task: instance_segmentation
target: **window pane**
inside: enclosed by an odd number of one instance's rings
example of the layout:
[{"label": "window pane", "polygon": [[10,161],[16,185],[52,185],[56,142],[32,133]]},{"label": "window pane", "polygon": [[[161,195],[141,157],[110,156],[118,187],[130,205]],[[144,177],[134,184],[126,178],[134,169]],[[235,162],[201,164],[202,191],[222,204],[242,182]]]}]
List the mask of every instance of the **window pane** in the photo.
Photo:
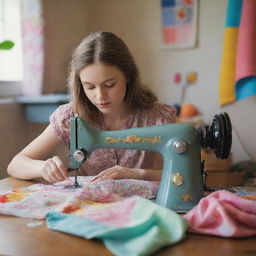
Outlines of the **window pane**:
[{"label": "window pane", "polygon": [[20,0],[0,0],[0,42],[7,40],[13,41],[15,43],[13,48],[9,50],[0,50],[0,81],[19,81],[23,79],[23,73],[22,50],[21,38],[20,5]]}]

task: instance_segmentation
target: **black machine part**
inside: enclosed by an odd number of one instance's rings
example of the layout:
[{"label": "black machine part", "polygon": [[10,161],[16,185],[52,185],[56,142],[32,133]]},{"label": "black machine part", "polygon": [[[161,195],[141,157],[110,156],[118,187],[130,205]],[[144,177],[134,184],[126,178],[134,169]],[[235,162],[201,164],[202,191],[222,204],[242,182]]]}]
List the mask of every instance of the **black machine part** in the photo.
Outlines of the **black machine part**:
[{"label": "black machine part", "polygon": [[225,111],[224,113],[216,114],[213,119],[212,123],[210,127],[206,124],[202,124],[198,129],[199,134],[200,138],[200,143],[202,148],[206,148],[209,147],[214,151],[217,158],[225,159],[229,156],[231,148],[232,142],[232,127],[231,122],[229,116]]}]

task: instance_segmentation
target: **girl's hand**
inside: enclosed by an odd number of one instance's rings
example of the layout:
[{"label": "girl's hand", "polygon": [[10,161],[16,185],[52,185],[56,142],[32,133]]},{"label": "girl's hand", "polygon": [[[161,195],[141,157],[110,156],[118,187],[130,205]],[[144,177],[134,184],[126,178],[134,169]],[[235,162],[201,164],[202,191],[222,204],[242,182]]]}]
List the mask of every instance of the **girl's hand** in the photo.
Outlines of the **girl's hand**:
[{"label": "girl's hand", "polygon": [[58,156],[54,156],[53,158],[50,158],[46,160],[41,171],[41,174],[43,178],[47,181],[51,183],[53,183],[65,180],[65,179],[67,176],[67,168],[63,162]]},{"label": "girl's hand", "polygon": [[96,181],[107,179],[144,179],[144,176],[145,174],[143,169],[129,168],[117,165],[105,170],[100,173],[95,177],[92,180],[91,178],[91,182]]}]

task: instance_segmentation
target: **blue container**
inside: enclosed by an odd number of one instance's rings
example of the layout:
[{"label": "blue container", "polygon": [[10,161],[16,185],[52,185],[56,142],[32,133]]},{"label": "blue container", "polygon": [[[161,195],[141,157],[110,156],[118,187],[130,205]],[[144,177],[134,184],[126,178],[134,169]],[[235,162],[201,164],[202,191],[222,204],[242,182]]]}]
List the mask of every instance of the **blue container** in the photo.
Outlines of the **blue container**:
[{"label": "blue container", "polygon": [[49,94],[45,95],[35,96],[31,96],[17,97],[16,102],[23,104],[24,104],[25,110],[26,120],[30,122],[41,123],[48,123],[49,121],[49,117],[57,107],[61,105],[69,102],[71,98],[69,94]]}]

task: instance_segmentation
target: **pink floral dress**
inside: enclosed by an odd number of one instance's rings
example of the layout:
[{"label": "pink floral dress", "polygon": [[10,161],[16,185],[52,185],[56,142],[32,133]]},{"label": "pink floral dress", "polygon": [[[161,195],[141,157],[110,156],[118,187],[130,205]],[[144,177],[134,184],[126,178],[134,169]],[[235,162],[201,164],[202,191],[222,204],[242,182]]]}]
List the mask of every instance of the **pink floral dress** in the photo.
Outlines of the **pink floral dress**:
[{"label": "pink floral dress", "polygon": [[[160,169],[162,167],[154,165],[154,161],[156,158],[156,153],[147,151],[128,150],[120,149],[108,149],[104,148],[95,150],[85,162],[80,171],[80,175],[87,175],[91,176],[96,175],[102,171],[114,166],[118,165],[130,168]],[[138,110],[134,113],[130,114],[122,124],[122,129],[141,127],[171,123],[175,122],[176,113],[175,108],[169,105],[157,102],[147,109]],[[72,109],[72,103],[68,103],[60,106],[50,117],[50,123],[59,138],[69,147],[69,136],[70,138],[69,122],[70,118],[76,115]],[[97,123],[90,123],[96,128],[103,130],[107,130],[104,121]]]}]

